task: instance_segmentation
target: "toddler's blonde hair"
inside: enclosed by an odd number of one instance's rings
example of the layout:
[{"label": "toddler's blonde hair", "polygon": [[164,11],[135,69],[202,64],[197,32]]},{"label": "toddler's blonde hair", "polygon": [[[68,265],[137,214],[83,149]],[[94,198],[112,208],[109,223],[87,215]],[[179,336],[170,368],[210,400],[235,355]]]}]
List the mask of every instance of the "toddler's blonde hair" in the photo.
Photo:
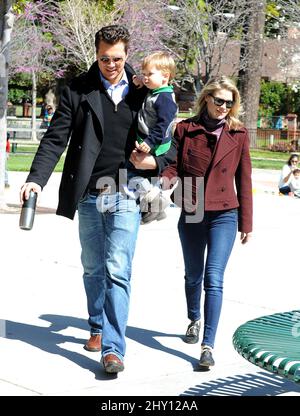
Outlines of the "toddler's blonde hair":
[{"label": "toddler's blonde hair", "polygon": [[169,73],[169,80],[173,79],[175,77],[176,69],[175,63],[173,58],[167,53],[165,52],[159,51],[146,56],[143,60],[142,65],[142,69],[145,69],[148,65],[152,65],[156,67],[157,69],[162,71],[164,73]]}]

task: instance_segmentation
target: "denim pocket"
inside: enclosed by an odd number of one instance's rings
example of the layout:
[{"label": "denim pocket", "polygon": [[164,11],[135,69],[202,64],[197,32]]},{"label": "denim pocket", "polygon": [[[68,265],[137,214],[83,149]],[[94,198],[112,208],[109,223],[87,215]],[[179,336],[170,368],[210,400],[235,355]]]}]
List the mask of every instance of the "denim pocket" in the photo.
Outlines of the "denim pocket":
[{"label": "denim pocket", "polygon": [[98,196],[90,194],[87,190],[87,192],[85,192],[81,198],[80,197],[79,203],[84,203],[88,202],[90,203],[94,203],[97,197]]},{"label": "denim pocket", "polygon": [[88,194],[86,191],[81,198],[80,198],[78,203],[82,203],[85,202],[86,198],[87,199]]},{"label": "denim pocket", "polygon": [[131,198],[128,198],[127,195],[125,195],[121,193],[117,193],[116,196],[116,205],[115,205],[118,211],[123,212],[134,212],[139,211],[139,205],[138,205],[136,200]]}]

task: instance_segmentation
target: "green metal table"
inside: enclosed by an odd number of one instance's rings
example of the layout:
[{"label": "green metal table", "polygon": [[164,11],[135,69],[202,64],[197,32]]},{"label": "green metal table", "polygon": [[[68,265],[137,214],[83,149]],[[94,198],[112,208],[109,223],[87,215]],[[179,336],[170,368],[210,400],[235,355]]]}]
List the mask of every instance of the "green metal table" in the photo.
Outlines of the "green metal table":
[{"label": "green metal table", "polygon": [[233,344],[238,353],[252,363],[264,369],[277,374],[295,382],[300,384],[300,310],[296,310],[287,312],[264,316],[249,321],[238,327],[233,336]]}]

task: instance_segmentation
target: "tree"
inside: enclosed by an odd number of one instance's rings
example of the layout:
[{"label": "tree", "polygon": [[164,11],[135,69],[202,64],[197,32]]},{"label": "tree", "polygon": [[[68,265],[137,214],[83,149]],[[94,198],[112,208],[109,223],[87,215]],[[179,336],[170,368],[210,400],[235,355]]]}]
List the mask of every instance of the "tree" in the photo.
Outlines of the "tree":
[{"label": "tree", "polygon": [[[255,132],[257,123],[257,115],[260,89],[261,69],[261,58],[263,43],[267,36],[277,40],[280,47],[278,50],[279,56],[273,58],[275,63],[277,58],[287,86],[286,106],[280,106],[282,112],[284,108],[297,108],[297,100],[295,96],[298,87],[299,74],[293,74],[294,70],[294,66],[291,58],[299,55],[300,51],[299,35],[300,13],[300,2],[292,0],[279,0],[275,1],[258,1],[256,9],[249,17],[248,26],[245,31],[247,58],[247,65],[244,72],[239,71],[245,114],[244,121],[247,127]],[[255,142],[255,134],[252,134],[252,141]]]},{"label": "tree", "polygon": [[23,10],[17,14],[15,21],[15,26],[12,37],[12,42],[11,46],[12,52],[12,59],[10,73],[12,75],[16,73],[27,73],[31,75],[32,91],[32,119],[31,123],[32,135],[32,139],[36,141],[36,103],[37,83],[40,76],[45,76],[53,78],[62,76],[64,72],[65,66],[62,48],[53,42],[52,36],[47,29],[47,22],[56,16],[49,6],[52,3],[45,1],[37,1],[35,2],[27,2]]},{"label": "tree", "polygon": [[[256,134],[258,113],[260,92],[261,72],[262,54],[263,48],[264,32],[266,0],[258,0],[255,4],[249,16],[249,18],[245,32],[245,48],[244,57],[242,54],[240,59],[246,59],[247,63],[242,73],[240,70],[240,84],[243,101],[244,111],[244,115],[243,120],[247,128],[251,129],[251,144],[254,144],[256,140]],[[240,67],[241,70],[242,65]]]},{"label": "tree", "polygon": [[116,0],[112,6],[112,1],[107,1],[91,0],[87,2],[84,0],[65,0],[62,2],[57,2],[51,1],[48,8],[52,12],[52,17],[43,23],[44,25],[53,36],[55,42],[63,47],[65,54],[65,63],[71,65],[79,71],[87,71],[95,59],[95,51],[94,38],[95,34],[102,26],[117,23],[126,4],[125,0]]},{"label": "tree", "polygon": [[299,62],[300,48],[300,2],[292,0],[278,0],[276,3],[276,9],[278,13],[276,16],[273,16],[273,24],[276,28],[276,32],[272,35],[275,39],[280,40],[282,47],[280,51],[279,62],[279,67],[284,77],[285,82],[292,88],[299,82],[299,69],[297,72],[297,67],[299,68],[299,64],[295,60]]},{"label": "tree", "polygon": [[280,82],[270,81],[271,82],[263,81],[261,82],[260,103],[260,111],[263,116],[270,117],[283,114],[287,114],[287,95],[288,93],[286,85]]},{"label": "tree", "polygon": [[[131,35],[131,39],[129,49],[129,61],[137,71],[140,70],[141,62],[143,57],[155,51],[162,50],[169,51],[167,43],[171,38],[173,33],[166,21],[166,10],[164,2],[157,1],[153,2],[149,2],[148,0],[128,0],[123,4],[121,16],[119,22],[127,27]],[[170,52],[174,55],[173,51]]]},{"label": "tree", "polygon": [[230,51],[229,44],[233,42],[238,43],[241,37],[241,29],[249,13],[254,8],[255,0],[237,0],[233,1],[227,0],[180,0],[175,2],[165,1],[159,2],[165,11],[165,18],[171,35],[164,39],[164,43],[177,59],[179,74],[181,75],[180,86],[189,88],[195,93],[199,91],[201,87],[211,76],[219,73],[222,63],[230,62],[232,58]]},{"label": "tree", "polygon": [[7,133],[6,116],[7,99],[8,81],[9,52],[11,33],[14,20],[14,16],[12,10],[12,4],[11,0],[3,0],[0,4],[0,209],[7,209],[4,198],[4,188],[5,156],[6,140]]}]

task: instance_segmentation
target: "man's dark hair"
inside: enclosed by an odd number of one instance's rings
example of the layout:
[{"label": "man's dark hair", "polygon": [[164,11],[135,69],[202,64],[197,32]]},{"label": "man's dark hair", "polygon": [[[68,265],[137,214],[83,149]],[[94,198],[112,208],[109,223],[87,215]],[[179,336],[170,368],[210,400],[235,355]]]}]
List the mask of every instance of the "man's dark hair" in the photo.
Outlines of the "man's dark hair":
[{"label": "man's dark hair", "polygon": [[98,50],[100,42],[102,41],[112,45],[121,41],[124,43],[125,47],[125,51],[127,54],[128,44],[130,39],[130,35],[128,30],[125,26],[119,25],[109,25],[111,26],[106,26],[101,28],[95,35],[95,44],[96,50]]}]

